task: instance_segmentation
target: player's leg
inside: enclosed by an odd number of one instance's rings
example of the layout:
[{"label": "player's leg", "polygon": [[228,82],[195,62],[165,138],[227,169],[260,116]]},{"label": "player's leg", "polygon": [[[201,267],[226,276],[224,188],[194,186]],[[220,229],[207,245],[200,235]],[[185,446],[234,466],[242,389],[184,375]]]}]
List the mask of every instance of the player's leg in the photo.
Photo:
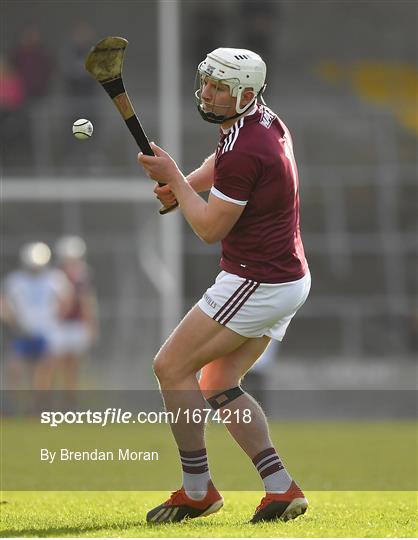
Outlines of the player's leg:
[{"label": "player's leg", "polygon": [[209,362],[234,350],[244,343],[247,339],[214,321],[195,306],[187,315],[159,351],[154,362],[154,369],[159,382],[167,411],[172,411],[176,417],[179,410],[178,421],[171,424],[172,431],[178,446],[183,470],[183,488],[175,493],[168,501],[150,511],[147,516],[148,521],[155,522],[179,521],[187,517],[197,517],[210,514],[219,509],[223,503],[222,498],[211,483],[207,459],[204,435],[204,415],[193,415],[193,411],[208,409],[208,405],[202,395],[196,375],[199,370]]},{"label": "player's leg", "polygon": [[90,338],[89,331],[86,324],[82,321],[72,321],[70,322],[63,322],[59,330],[59,340],[57,344],[61,352],[60,359],[60,369],[63,380],[62,387],[66,392],[69,403],[74,400],[75,396],[74,392],[78,389],[81,363],[88,350],[90,342]]},{"label": "player's leg", "polygon": [[[168,410],[191,410],[204,408],[203,395],[198,390],[196,372],[211,362],[227,356],[231,359],[231,354],[251,339],[255,340],[260,331],[267,328],[272,336],[281,339],[291,318],[304,301],[308,292],[307,279],[277,287],[253,282],[222,272],[212,287],[207,291],[198,304],[186,317],[161,349],[155,361],[155,369]],[[173,432],[179,447],[183,465],[184,481],[187,485],[193,473],[197,473],[193,490],[203,491],[207,480],[204,475],[207,470],[206,451],[201,446],[204,442],[204,424],[189,424],[182,416],[180,422],[173,425]],[[260,474],[267,472],[269,477],[273,465],[281,471],[283,467],[273,447],[268,447],[255,455],[254,460]],[[173,500],[156,508],[146,517],[150,520],[167,521],[174,519]],[[235,378],[231,376],[234,385],[239,378],[258,357],[267,344],[267,339],[256,341],[256,350],[249,350],[246,359],[248,366],[243,370],[235,372]],[[238,398],[243,393],[237,388],[232,388],[228,385],[222,396],[213,396],[222,407]],[[266,423],[261,410],[253,400],[254,413],[260,420],[258,428],[266,430]],[[221,382],[214,387],[225,389],[225,378]],[[242,362],[237,355],[237,364],[242,366]],[[269,441],[267,428],[264,440]],[[267,450],[269,455],[260,453]],[[244,337],[253,334],[254,338]],[[275,322],[271,324],[272,316]]]},{"label": "player's leg", "polygon": [[[241,393],[227,402],[218,403],[214,396],[228,395],[230,389],[239,388],[241,380],[245,374],[262,354],[270,342],[270,337],[265,337],[250,339],[238,349],[227,355],[214,361],[203,368],[200,382],[200,386],[204,395],[215,409],[219,409],[221,415],[228,415],[229,421],[225,425],[233,437],[254,463],[258,470],[268,492],[286,492],[292,480],[280,461],[270,437],[267,420],[261,407],[251,395],[241,389]],[[250,422],[243,422],[243,411],[248,411],[246,418],[251,418]],[[267,462],[271,464],[271,467],[263,467]],[[265,471],[271,473],[266,476]]]},{"label": "player's leg", "polygon": [[[200,384],[203,393],[213,407],[218,410],[222,416],[227,414],[229,422],[225,424],[227,428],[236,441],[247,454],[257,469],[264,484],[267,495],[253,517],[254,522],[266,519],[271,519],[296,517],[305,511],[307,507],[307,502],[303,494],[293,481],[284,466],[270,438],[267,420],[261,407],[247,392],[238,392],[241,379],[264,351],[271,339],[265,336],[261,338],[250,339],[236,350],[221,358],[215,360],[203,368]],[[246,418],[251,417],[251,422],[243,422],[243,414],[246,410]]]},{"label": "player's leg", "polygon": [[[230,415],[230,423],[224,423],[230,433],[251,459],[266,448],[272,445],[270,437],[266,418],[259,404],[247,393],[240,389],[240,383],[245,374],[257,360],[267,347],[270,341],[268,336],[250,339],[233,352],[215,360],[205,366],[202,370],[200,380],[200,387],[204,396],[216,411],[217,408],[224,417],[229,412],[239,411],[239,413]],[[247,409],[252,422],[247,423],[242,422],[242,412]],[[239,388],[239,392],[232,393],[228,399],[228,393],[234,388]],[[213,396],[219,396],[215,401]],[[225,394],[225,401],[221,400]],[[221,399],[219,403],[215,402]]]},{"label": "player's leg", "polygon": [[18,390],[24,387],[23,383],[23,379],[25,375],[25,363],[23,359],[15,354],[13,354],[7,361],[6,367],[6,371],[5,375],[6,385],[9,390]]},{"label": "player's leg", "polygon": [[50,355],[36,360],[33,367],[32,386],[33,390],[47,391],[52,388],[53,375],[54,367],[54,359]]},{"label": "player's leg", "polygon": [[79,356],[73,353],[65,353],[60,359],[62,374],[63,381],[62,385],[64,390],[69,391],[73,391],[77,388],[78,380],[78,375],[80,360]]},{"label": "player's leg", "polygon": [[77,407],[77,390],[79,378],[79,369],[81,358],[79,355],[73,352],[65,351],[55,357],[53,378],[54,384],[60,390],[61,404],[66,410],[72,410]]},{"label": "player's leg", "polygon": [[[231,352],[241,346],[248,339],[214,321],[195,306],[185,317],[159,351],[154,362],[154,369],[159,382],[167,410],[171,411],[208,408],[203,397],[195,374],[209,362]],[[189,451],[199,450],[204,441],[203,428],[204,422],[189,422],[187,415],[180,414],[178,423],[173,424],[173,433],[179,448]]]}]

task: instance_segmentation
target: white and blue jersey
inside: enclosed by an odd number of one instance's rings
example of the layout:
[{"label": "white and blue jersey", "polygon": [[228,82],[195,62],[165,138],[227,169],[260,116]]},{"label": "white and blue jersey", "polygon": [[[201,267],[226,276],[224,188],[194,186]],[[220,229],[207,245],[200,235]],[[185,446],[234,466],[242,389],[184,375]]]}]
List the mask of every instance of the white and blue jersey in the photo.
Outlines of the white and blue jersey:
[{"label": "white and blue jersey", "polygon": [[11,273],[6,277],[3,287],[3,296],[12,311],[16,324],[17,335],[12,342],[12,349],[21,356],[36,358],[45,355],[53,346],[55,334],[59,323],[61,301],[71,292],[71,287],[64,273],[59,270],[47,268],[39,272],[34,273],[23,270],[17,270]]}]

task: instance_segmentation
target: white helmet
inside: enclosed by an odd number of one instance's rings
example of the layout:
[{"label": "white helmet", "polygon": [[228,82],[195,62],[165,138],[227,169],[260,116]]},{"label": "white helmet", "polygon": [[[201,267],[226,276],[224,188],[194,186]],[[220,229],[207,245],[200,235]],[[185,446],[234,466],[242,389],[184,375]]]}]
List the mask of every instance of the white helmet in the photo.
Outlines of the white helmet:
[{"label": "white helmet", "polygon": [[77,236],[66,236],[61,238],[56,242],[55,247],[55,254],[58,260],[63,261],[70,259],[78,260],[83,259],[86,253],[86,245],[83,239]]},{"label": "white helmet", "polygon": [[[235,118],[247,111],[254,103],[259,95],[260,98],[266,86],[265,82],[266,76],[266,64],[259,55],[249,50],[233,48],[218,48],[207,55],[206,59],[199,64],[197,72],[195,95],[199,112],[205,120],[215,123],[222,123],[227,120]],[[235,115],[228,117],[225,115],[217,115],[212,111],[203,110],[201,97],[202,89],[202,85],[206,78],[210,78],[218,83],[229,86],[231,96],[236,98]],[[240,106],[243,91],[251,88],[254,92],[254,99],[243,107]]]},{"label": "white helmet", "polygon": [[50,262],[51,256],[51,251],[47,244],[40,242],[36,242],[32,243],[29,243],[22,246],[19,253],[20,263],[21,261],[22,266],[31,271],[36,271],[41,269],[46,266]]}]

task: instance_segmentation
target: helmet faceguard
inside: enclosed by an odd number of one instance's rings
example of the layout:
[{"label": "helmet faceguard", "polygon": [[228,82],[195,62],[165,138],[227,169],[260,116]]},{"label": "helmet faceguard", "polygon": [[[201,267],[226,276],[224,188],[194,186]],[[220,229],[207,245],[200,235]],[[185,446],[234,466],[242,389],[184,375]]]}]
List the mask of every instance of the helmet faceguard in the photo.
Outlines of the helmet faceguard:
[{"label": "helmet faceguard", "polygon": [[[259,96],[264,104],[262,94],[265,89],[266,66],[260,56],[250,51],[242,49],[219,48],[208,54],[205,60],[198,65],[195,87],[195,97],[198,110],[204,120],[213,123],[221,124],[229,120],[239,117],[250,109],[256,101]],[[236,98],[235,109],[232,115],[227,115],[233,104],[219,105],[216,99],[219,85],[227,86],[231,97]],[[208,103],[202,100],[202,94],[203,86],[208,80],[215,85],[212,102]],[[243,93],[248,90],[253,91],[254,97],[250,102],[241,107]]]}]

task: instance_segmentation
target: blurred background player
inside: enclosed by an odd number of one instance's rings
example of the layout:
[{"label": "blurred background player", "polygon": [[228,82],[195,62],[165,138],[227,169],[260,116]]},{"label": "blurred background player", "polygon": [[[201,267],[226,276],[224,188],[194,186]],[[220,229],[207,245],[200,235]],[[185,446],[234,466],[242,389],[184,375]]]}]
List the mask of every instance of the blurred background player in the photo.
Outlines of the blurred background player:
[{"label": "blurred background player", "polygon": [[4,281],[1,298],[1,318],[11,331],[10,352],[6,372],[6,384],[9,389],[27,388],[23,381],[24,377],[28,375],[29,381],[29,388],[37,390],[47,390],[51,388],[59,318],[68,309],[71,287],[64,273],[49,266],[51,255],[50,247],[42,242],[25,244],[20,251],[20,267],[7,275]]},{"label": "blurred background player", "polygon": [[62,379],[62,388],[69,390],[75,390],[78,385],[80,361],[95,340],[97,333],[97,304],[95,295],[91,285],[91,273],[85,260],[86,252],[86,245],[84,240],[77,236],[64,236],[57,241],[55,247],[55,253],[57,265],[65,274],[72,286],[72,294],[67,309],[62,315],[59,326],[58,335],[58,348],[59,352],[58,363],[58,372]]}]

